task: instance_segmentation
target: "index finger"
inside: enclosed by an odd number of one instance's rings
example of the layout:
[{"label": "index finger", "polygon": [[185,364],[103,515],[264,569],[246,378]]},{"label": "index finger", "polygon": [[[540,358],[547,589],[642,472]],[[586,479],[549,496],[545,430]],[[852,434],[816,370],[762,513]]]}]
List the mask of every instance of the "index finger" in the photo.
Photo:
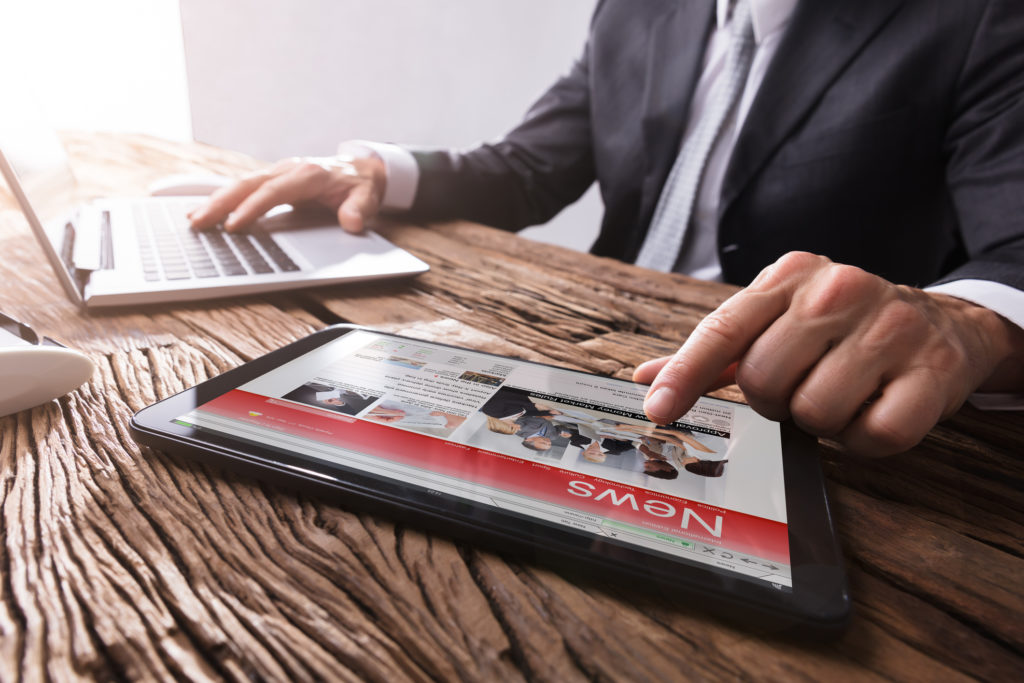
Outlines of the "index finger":
[{"label": "index finger", "polygon": [[241,202],[255,191],[270,178],[270,174],[266,172],[260,172],[255,174],[248,176],[233,184],[219,189],[211,194],[206,204],[190,214],[191,227],[196,230],[204,230],[224,221],[227,217]]},{"label": "index finger", "polygon": [[784,289],[770,288],[762,290],[748,288],[737,293],[701,321],[679,349],[658,371],[645,398],[644,411],[652,422],[665,425],[685,414],[705,391],[714,384],[751,345],[788,307],[788,294]]}]

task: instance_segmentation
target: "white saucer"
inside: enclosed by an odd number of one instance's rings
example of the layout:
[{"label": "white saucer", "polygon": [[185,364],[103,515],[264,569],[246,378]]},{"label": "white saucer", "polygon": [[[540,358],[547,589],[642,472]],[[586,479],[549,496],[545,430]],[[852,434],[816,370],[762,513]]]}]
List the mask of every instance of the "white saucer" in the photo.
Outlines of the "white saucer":
[{"label": "white saucer", "polygon": [[93,362],[85,355],[70,349],[48,346],[16,346],[12,347],[0,347],[0,416],[5,416],[43,403],[72,391],[91,378],[94,370]]}]

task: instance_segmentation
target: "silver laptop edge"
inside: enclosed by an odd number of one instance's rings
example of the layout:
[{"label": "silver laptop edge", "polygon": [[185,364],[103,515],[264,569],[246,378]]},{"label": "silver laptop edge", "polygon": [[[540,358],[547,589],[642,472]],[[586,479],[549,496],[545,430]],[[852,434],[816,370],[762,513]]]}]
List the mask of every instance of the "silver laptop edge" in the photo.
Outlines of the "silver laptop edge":
[{"label": "silver laptop edge", "polygon": [[[129,239],[136,244],[134,235],[126,235],[126,229],[133,221],[126,213],[131,202],[158,202],[166,205],[190,199],[186,197],[161,198],[111,199],[80,205],[75,212],[48,227],[59,231],[59,223],[66,223],[71,230],[64,238],[77,238],[79,245],[57,243],[55,235],[50,235],[32,204],[13,165],[0,148],[0,169],[68,297],[80,306],[97,307],[195,300],[292,289],[338,283],[408,276],[424,272],[430,268],[426,263],[374,234],[357,237],[345,233],[338,227],[323,224],[310,228],[271,233],[279,244],[289,247],[291,256],[306,263],[304,268],[294,272],[250,273],[230,277],[224,274],[208,279],[163,280],[143,283],[133,273],[131,268],[118,266],[116,258],[114,268],[79,267],[93,259],[78,260],[81,254],[98,253],[94,245],[84,244],[90,239],[98,241],[99,235],[87,225],[92,214],[107,209],[115,228],[113,234],[114,250],[121,252],[121,262],[130,264],[133,259],[124,250]],[[317,264],[315,254],[321,255],[337,251],[341,261],[326,263],[323,257]],[[320,242],[330,248],[318,250],[316,244],[318,230]],[[62,249],[72,255],[66,259],[61,255]]]},{"label": "silver laptop edge", "polygon": [[83,294],[79,289],[74,276],[57,251],[22,188],[16,173],[0,148],[0,170],[5,178],[12,193],[18,202],[27,221],[33,233],[40,244],[50,264],[70,299],[80,306],[85,306]]}]

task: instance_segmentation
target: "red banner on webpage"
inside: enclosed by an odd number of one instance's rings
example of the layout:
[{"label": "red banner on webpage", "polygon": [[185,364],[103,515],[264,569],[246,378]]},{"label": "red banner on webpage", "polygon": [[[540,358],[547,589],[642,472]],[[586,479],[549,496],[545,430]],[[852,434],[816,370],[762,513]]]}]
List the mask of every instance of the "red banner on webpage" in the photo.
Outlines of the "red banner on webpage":
[{"label": "red banner on webpage", "polygon": [[202,406],[201,411],[401,463],[438,474],[456,478],[702,543],[730,549],[776,562],[789,564],[788,529],[784,523],[681,498],[479,448],[306,407],[236,389]]}]

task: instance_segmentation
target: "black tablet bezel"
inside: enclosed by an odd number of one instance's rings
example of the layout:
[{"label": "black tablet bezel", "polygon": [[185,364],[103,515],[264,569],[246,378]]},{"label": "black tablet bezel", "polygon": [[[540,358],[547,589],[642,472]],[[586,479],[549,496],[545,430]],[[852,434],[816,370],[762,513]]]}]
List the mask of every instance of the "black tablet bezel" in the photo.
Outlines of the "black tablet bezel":
[{"label": "black tablet bezel", "polygon": [[850,609],[844,566],[835,533],[814,440],[788,424],[782,424],[783,460],[793,585],[791,591],[775,589],[762,581],[647,550],[641,550],[550,523],[398,481],[384,479],[335,464],[176,424],[172,420],[355,329],[413,341],[419,340],[352,325],[331,326],[137,412],[130,425],[136,440],[172,454],[209,463],[212,456],[226,469],[336,500],[343,504],[409,522],[416,526],[487,547],[512,551],[531,559],[572,569],[587,567],[646,589],[680,594],[740,620],[752,620],[764,627],[794,630],[820,637],[836,636],[847,625]]}]

